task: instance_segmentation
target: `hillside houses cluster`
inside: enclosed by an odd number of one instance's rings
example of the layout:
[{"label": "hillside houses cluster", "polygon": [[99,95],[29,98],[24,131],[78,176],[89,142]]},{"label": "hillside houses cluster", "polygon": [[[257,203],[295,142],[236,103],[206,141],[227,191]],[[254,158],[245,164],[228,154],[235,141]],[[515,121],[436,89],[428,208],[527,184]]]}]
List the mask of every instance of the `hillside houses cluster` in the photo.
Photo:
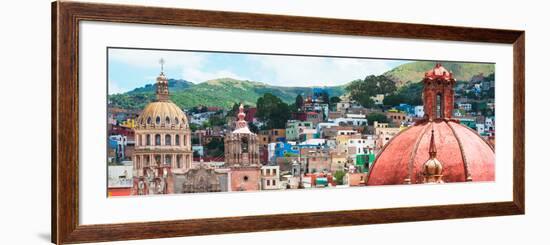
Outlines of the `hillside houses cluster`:
[{"label": "hillside houses cluster", "polygon": [[[243,108],[246,115],[245,121],[256,127],[259,147],[259,159],[261,166],[262,189],[268,190],[292,188],[327,187],[342,185],[353,186],[365,185],[368,172],[377,155],[386,144],[401,131],[414,124],[416,120],[424,117],[424,107],[420,105],[401,104],[390,108],[385,107],[383,103],[384,94],[373,97],[377,108],[365,108],[345,94],[338,103],[330,105],[325,96],[320,96],[322,89],[316,87],[305,99],[303,105],[294,112],[283,128],[264,129],[262,120],[256,117],[257,109],[253,107]],[[223,146],[224,138],[235,129],[236,115],[226,108],[200,106],[186,111],[192,131],[191,136],[193,162],[207,163],[213,169],[225,163]],[[483,77],[474,76],[470,82],[458,84],[456,100],[453,116],[463,124],[471,128],[490,141],[494,139],[494,99],[483,99],[484,94],[494,91],[494,81],[489,81]],[[109,133],[108,160],[111,165],[123,166],[130,161],[135,143],[134,135],[135,120],[141,112],[109,107],[108,129]],[[118,167],[115,175],[109,177],[110,186],[118,184],[125,185],[124,180],[131,171]],[[383,114],[388,122],[368,121],[369,115],[374,113]],[[214,116],[225,120],[223,125],[209,125]],[[481,101],[487,106],[483,109],[491,113],[480,113],[479,108],[475,108]]]}]

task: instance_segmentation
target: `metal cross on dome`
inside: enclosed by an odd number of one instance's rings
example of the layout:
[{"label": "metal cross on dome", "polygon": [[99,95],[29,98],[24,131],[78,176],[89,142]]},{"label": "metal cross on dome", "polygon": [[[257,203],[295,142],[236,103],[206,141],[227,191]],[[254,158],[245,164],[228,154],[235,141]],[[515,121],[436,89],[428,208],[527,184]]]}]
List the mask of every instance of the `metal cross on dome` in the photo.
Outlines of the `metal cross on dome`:
[{"label": "metal cross on dome", "polygon": [[159,62],[161,65],[161,72],[163,72],[163,67],[165,63],[165,61],[162,57],[159,61]]}]

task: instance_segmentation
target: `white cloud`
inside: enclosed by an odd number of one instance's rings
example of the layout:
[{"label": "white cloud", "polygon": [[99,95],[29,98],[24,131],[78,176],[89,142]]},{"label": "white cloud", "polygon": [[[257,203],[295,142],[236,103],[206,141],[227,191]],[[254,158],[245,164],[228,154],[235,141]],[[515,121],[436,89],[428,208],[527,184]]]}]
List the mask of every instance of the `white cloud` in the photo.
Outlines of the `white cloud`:
[{"label": "white cloud", "polygon": [[212,72],[207,72],[199,68],[193,67],[184,67],[182,71],[182,76],[184,79],[196,82],[203,82],[209,80],[220,78],[224,78],[227,77],[237,79],[244,79],[244,78],[228,70],[223,70]]},{"label": "white cloud", "polygon": [[110,49],[110,58],[136,67],[151,68],[159,68],[159,60],[162,56],[165,61],[165,68],[179,69],[182,73],[170,75],[181,75],[181,78],[197,83],[217,78],[228,77],[239,79],[255,80],[281,86],[328,86],[344,84],[355,79],[360,79],[372,74],[378,75],[392,68],[391,61],[387,60],[358,59],[354,58],[330,58],[295,56],[269,55],[249,55],[245,58],[250,62],[239,62],[233,65],[247,65],[255,66],[248,70],[253,74],[239,74],[235,71],[242,67],[232,67],[225,64],[223,69],[216,70],[210,67],[209,60],[212,54],[195,52],[184,52],[153,50],[125,49]]},{"label": "white cloud", "polygon": [[200,53],[153,50],[131,49],[109,49],[109,57],[114,60],[138,67],[151,68],[160,68],[160,57],[165,60],[164,68],[198,67],[202,66],[206,61],[205,56]]},{"label": "white cloud", "polygon": [[120,87],[116,81],[109,81],[108,86],[108,93],[111,94],[115,94],[127,92],[127,89],[124,89]]},{"label": "white cloud", "polygon": [[266,74],[263,79],[269,79],[269,74],[274,75],[272,83],[283,86],[327,86],[344,84],[355,79],[359,79],[371,74],[378,75],[392,68],[388,61],[380,60],[354,59],[348,58],[331,58],[284,56],[250,56],[250,58],[260,64],[259,69]]},{"label": "white cloud", "polygon": [[[173,51],[151,50],[129,49],[110,49],[110,58],[129,65],[137,67],[150,68],[160,68],[160,58],[162,58],[166,61],[164,65],[166,69],[172,68],[181,70],[181,74],[171,74],[174,75],[181,75],[181,78],[193,82],[197,83],[218,78],[227,77],[238,79],[246,79],[229,70],[209,71],[206,63],[208,62],[208,54],[195,52],[181,52]],[[152,80],[156,79],[156,76],[150,76],[145,79]]]}]

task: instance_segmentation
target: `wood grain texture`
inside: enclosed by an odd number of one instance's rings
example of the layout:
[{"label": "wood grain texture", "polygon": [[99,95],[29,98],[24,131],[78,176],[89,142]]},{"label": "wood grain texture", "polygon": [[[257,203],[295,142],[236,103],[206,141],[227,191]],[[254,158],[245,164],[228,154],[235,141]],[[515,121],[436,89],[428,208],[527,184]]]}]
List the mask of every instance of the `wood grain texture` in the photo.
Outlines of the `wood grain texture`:
[{"label": "wood grain texture", "polygon": [[[136,6],[97,4],[60,1],[52,4],[52,126],[52,242],[58,244],[155,238],[245,232],[386,223],[521,214],[525,213],[524,182],[524,89],[525,69],[524,64],[525,40],[524,31],[397,23],[305,17],[209,11]],[[514,130],[513,134],[514,150],[513,201],[507,202],[485,203],[416,207],[288,214],[235,217],[100,225],[79,225],[78,210],[78,158],[79,141],[78,80],[78,23],[85,20],[124,23],[156,24],[165,25],[274,31],[399,38],[407,38],[472,42],[504,43],[513,45],[514,69]]]}]

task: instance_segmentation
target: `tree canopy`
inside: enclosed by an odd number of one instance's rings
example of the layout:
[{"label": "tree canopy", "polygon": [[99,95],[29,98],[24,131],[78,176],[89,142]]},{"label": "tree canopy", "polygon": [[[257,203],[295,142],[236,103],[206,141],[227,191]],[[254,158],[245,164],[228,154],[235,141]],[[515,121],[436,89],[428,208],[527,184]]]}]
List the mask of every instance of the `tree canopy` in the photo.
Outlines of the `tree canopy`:
[{"label": "tree canopy", "polygon": [[389,121],[386,115],[382,113],[375,112],[367,115],[367,118],[369,125],[373,125],[376,120],[379,123],[388,123]]},{"label": "tree canopy", "polygon": [[397,88],[394,82],[388,78],[382,75],[378,76],[372,75],[368,75],[365,79],[361,80],[355,80],[350,83],[346,88],[347,92],[349,92],[352,99],[356,101],[365,107],[370,108],[374,106],[374,101],[370,98],[378,94],[390,94],[396,92]]},{"label": "tree canopy", "polygon": [[265,122],[265,129],[284,128],[288,119],[290,119],[290,109],[289,105],[283,102],[280,98],[269,93],[265,93],[262,97],[258,98],[257,103],[257,111],[256,116],[260,119]]}]

